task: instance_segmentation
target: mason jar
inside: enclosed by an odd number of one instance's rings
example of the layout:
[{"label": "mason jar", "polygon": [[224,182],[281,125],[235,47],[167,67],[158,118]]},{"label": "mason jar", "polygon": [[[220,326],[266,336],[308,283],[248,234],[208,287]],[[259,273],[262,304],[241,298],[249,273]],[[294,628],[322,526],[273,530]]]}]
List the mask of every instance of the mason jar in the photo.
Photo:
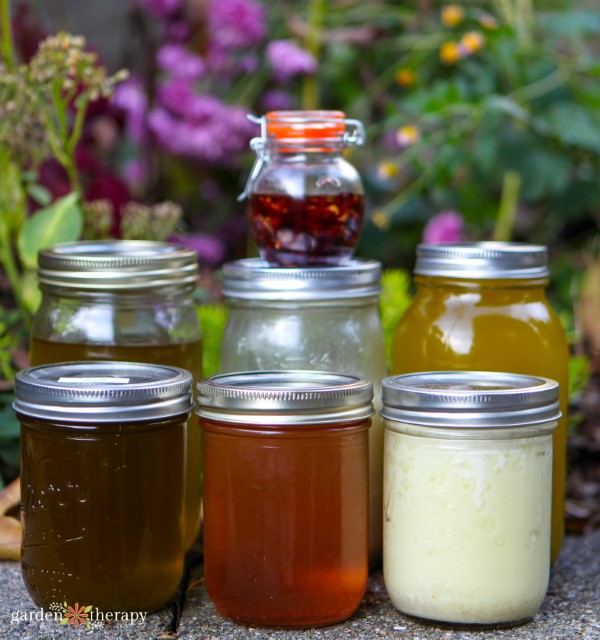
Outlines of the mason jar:
[{"label": "mason jar", "polygon": [[250,229],[262,258],[274,265],[289,266],[334,265],[346,262],[352,255],[362,227],[364,214],[364,190],[358,170],[346,159],[344,152],[348,147],[363,144],[365,139],[364,127],[359,121],[347,119],[342,111],[274,111],[253,120],[261,125],[261,137],[251,140],[251,146],[257,153],[257,159],[249,178],[245,193],[248,198],[248,216]]},{"label": "mason jar", "polygon": [[[343,266],[330,267],[274,268],[260,259],[247,259],[225,264],[223,268],[223,295],[229,314],[222,341],[221,371],[312,369],[327,371],[338,371],[372,380],[375,390],[374,407],[380,408],[380,381],[386,374],[385,342],[378,307],[380,291],[381,263],[371,260],[353,259]],[[382,547],[382,499],[383,429],[379,416],[374,416],[369,435],[370,479],[370,557],[372,566],[380,562]]]},{"label": "mason jar", "polygon": [[222,374],[198,384],[197,410],[204,433],[205,474],[204,517],[204,570],[207,590],[217,609],[225,616],[244,625],[281,628],[306,628],[336,623],[350,617],[359,606],[366,587],[368,572],[368,434],[372,409],[372,383],[352,376],[314,371],[262,372]]},{"label": "mason jar", "polygon": [[35,604],[45,608],[57,603],[92,605],[102,611],[153,611],[166,605],[177,591],[184,567],[184,505],[185,475],[181,462],[186,446],[186,422],[193,407],[191,373],[178,368],[134,363],[89,361],[32,367],[16,375],[14,408],[21,424],[21,505],[23,529],[21,561],[23,581]]},{"label": "mason jar", "polygon": [[[38,280],[42,295],[41,304],[33,319],[30,343],[30,359],[32,366],[67,361],[98,360],[127,361],[171,365],[190,371],[196,379],[200,379],[202,368],[201,332],[193,295],[197,282],[198,266],[195,252],[170,243],[147,241],[86,241],[56,245],[39,253]],[[180,464],[186,467],[186,549],[191,546],[199,532],[202,488],[201,451],[201,433],[194,420],[188,427],[186,453]]]},{"label": "mason jar", "polygon": [[549,580],[552,460],[552,433],[560,416],[557,383],[549,379],[505,373],[485,372],[430,372],[387,377],[383,382],[383,414],[385,421],[385,471],[384,578],[387,591],[395,607],[406,614],[437,621],[468,624],[518,623],[532,617],[543,601]]},{"label": "mason jar", "polygon": [[545,246],[516,243],[485,242],[450,244],[423,244],[418,247],[415,271],[416,296],[396,328],[392,348],[391,374],[443,370],[478,370],[503,371],[551,378],[558,381],[562,416],[554,433],[552,551],[552,561],[556,559],[561,549],[564,532],[564,517],[568,392],[568,348],[564,330],[559,319],[546,298],[545,291],[548,281],[547,250]]}]

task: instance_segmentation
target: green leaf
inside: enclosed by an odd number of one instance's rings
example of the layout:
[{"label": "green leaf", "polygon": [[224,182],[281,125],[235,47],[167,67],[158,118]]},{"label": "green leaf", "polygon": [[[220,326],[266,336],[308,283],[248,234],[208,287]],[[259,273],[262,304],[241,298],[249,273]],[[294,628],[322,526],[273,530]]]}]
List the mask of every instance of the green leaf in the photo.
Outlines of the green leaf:
[{"label": "green leaf", "polygon": [[79,195],[73,192],[56,201],[51,205],[38,211],[24,222],[20,230],[17,243],[20,257],[24,266],[32,269],[36,267],[38,251],[58,243],[77,240],[82,232],[83,224],[83,216],[79,202]]},{"label": "green leaf", "polygon": [[27,311],[31,314],[34,314],[41,302],[41,292],[38,285],[36,270],[27,268],[23,273],[21,277],[21,297],[22,303]]},{"label": "green leaf", "polygon": [[52,201],[52,195],[50,191],[44,187],[38,184],[33,183],[28,185],[27,190],[28,195],[38,204],[45,207],[49,205]]}]

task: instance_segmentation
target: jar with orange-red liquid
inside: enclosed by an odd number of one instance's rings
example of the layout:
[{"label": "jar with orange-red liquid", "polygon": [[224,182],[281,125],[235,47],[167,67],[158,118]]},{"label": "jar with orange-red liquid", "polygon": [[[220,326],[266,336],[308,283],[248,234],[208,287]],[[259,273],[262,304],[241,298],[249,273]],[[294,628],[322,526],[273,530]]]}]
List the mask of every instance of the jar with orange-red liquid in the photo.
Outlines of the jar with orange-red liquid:
[{"label": "jar with orange-red liquid", "polygon": [[250,229],[262,258],[274,266],[317,266],[341,264],[351,258],[362,227],[364,212],[364,191],[359,173],[344,156],[344,149],[364,143],[365,135],[362,123],[356,120],[347,119],[342,111],[274,111],[254,120],[261,125],[261,137],[251,140],[251,146],[257,153],[257,160],[249,178],[245,193],[249,200],[248,213]]},{"label": "jar with orange-red liquid", "polygon": [[204,566],[207,591],[220,613],[236,622],[253,626],[284,628],[305,628],[332,624],[348,618],[357,610],[365,590],[368,573],[368,432],[372,410],[372,382],[346,375],[313,371],[268,371],[221,374],[198,384],[197,411],[204,434],[205,491],[204,496]]},{"label": "jar with orange-red liquid", "polygon": [[561,417],[553,434],[552,526],[551,557],[555,561],[561,549],[564,533],[564,514],[568,393],[568,348],[564,330],[559,319],[546,298],[545,291],[549,276],[546,247],[532,244],[500,242],[450,244],[423,244],[418,247],[415,270],[416,296],[397,326],[392,347],[391,374],[435,371],[495,371],[546,377],[558,381]]}]

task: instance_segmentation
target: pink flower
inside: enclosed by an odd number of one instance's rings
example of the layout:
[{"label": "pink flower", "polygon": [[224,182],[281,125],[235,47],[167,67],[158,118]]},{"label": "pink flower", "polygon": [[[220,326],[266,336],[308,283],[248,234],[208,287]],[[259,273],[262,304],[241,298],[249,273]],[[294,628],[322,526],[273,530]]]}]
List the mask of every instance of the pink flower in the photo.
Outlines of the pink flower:
[{"label": "pink flower", "polygon": [[189,51],[184,45],[178,44],[166,44],[159,49],[157,55],[157,63],[159,68],[167,72],[174,77],[190,80],[197,80],[204,74],[205,66],[201,57]]},{"label": "pink flower", "polygon": [[216,237],[201,233],[193,233],[185,236],[175,235],[169,237],[169,241],[186,247],[195,250],[198,256],[198,260],[202,263],[213,267],[221,264],[225,258],[226,252],[224,243]]},{"label": "pink flower", "polygon": [[118,85],[112,99],[113,104],[124,111],[126,115],[126,127],[129,137],[134,141],[139,143],[145,140],[147,130],[145,120],[148,107],[148,100],[139,81],[132,79]]},{"label": "pink flower", "polygon": [[266,53],[266,57],[273,69],[277,80],[281,82],[285,82],[293,77],[297,75],[314,73],[317,69],[317,63],[314,57],[307,51],[289,40],[274,40],[267,46]]},{"label": "pink flower", "polygon": [[452,211],[445,211],[437,214],[430,219],[426,225],[423,234],[423,242],[435,244],[438,243],[446,243],[459,242],[464,240],[463,230],[464,224],[463,218],[459,213]]},{"label": "pink flower", "polygon": [[227,50],[248,48],[255,45],[262,40],[266,33],[265,10],[263,6],[253,0],[211,0],[208,9],[208,31],[216,47]]}]

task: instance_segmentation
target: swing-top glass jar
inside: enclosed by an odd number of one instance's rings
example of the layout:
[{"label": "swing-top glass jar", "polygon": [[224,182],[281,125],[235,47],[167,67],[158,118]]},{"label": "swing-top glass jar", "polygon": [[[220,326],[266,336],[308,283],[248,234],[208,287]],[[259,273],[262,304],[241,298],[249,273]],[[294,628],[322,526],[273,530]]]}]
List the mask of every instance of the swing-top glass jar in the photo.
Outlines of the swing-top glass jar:
[{"label": "swing-top glass jar", "polygon": [[345,118],[345,113],[338,111],[273,111],[256,120],[261,126],[261,137],[251,140],[251,146],[257,153],[257,159],[248,181],[245,193],[249,201],[248,214],[251,231],[263,259],[274,265],[291,266],[332,265],[343,263],[351,257],[362,227],[364,211],[364,192],[359,173],[343,156],[344,148],[364,144],[365,135],[362,123]]},{"label": "swing-top glass jar", "polygon": [[[198,272],[196,252],[169,243],[146,241],[87,241],[59,244],[39,253],[38,281],[42,294],[41,304],[33,319],[30,346],[31,365],[41,365],[67,361],[106,360],[141,362],[174,366],[190,371],[197,381],[201,376],[202,360],[201,331],[193,298]],[[199,531],[201,500],[201,432],[194,420],[188,427],[186,457],[182,462],[187,468],[185,548],[190,548]]]}]

